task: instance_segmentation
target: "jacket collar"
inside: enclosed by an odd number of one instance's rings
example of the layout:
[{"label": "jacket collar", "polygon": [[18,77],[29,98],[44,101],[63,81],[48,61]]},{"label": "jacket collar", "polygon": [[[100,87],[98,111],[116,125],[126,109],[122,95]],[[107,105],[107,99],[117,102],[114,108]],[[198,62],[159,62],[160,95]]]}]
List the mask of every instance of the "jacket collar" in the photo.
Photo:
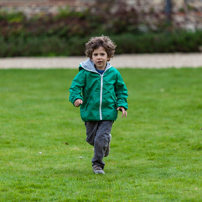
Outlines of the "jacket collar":
[{"label": "jacket collar", "polygon": [[[85,61],[80,63],[79,67],[79,71],[83,69],[87,70],[88,71],[98,73],[95,68],[94,63],[90,58],[89,59]],[[108,61],[106,67],[105,71],[107,71],[111,66],[109,62]]]}]

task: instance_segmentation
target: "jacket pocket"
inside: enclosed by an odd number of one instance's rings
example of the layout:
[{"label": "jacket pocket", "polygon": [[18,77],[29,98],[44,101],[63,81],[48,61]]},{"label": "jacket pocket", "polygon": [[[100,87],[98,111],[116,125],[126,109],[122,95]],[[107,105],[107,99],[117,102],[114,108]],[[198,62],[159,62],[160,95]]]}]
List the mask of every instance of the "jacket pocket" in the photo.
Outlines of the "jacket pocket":
[{"label": "jacket pocket", "polygon": [[87,98],[86,103],[81,112],[81,117],[82,115],[83,119],[88,120],[95,120],[99,119],[99,108],[100,100],[98,98],[98,94],[97,97],[95,91],[94,93],[90,95],[88,99]]},{"label": "jacket pocket", "polygon": [[110,109],[115,108],[116,108],[117,102],[117,101],[115,97],[112,92],[110,93],[111,92],[108,93],[104,95],[103,96],[103,97],[102,101],[103,99],[102,106],[104,108],[112,108]]}]

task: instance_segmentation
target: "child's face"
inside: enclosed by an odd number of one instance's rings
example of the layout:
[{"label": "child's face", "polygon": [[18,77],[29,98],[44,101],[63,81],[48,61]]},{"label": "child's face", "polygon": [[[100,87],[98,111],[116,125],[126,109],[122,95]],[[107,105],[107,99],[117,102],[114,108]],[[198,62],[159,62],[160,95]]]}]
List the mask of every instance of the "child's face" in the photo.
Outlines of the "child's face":
[{"label": "child's face", "polygon": [[107,53],[103,47],[101,45],[100,47],[96,49],[93,51],[91,60],[94,62],[96,68],[100,70],[104,70],[106,68],[106,64],[107,62],[110,58],[108,57]]}]

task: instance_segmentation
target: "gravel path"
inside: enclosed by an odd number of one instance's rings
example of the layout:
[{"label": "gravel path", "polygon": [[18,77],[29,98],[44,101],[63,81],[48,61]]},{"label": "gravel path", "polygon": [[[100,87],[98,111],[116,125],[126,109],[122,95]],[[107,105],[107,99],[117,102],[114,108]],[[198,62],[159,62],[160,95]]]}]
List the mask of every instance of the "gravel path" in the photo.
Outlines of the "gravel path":
[{"label": "gravel path", "polygon": [[[177,53],[175,54],[142,54],[120,55],[116,55],[110,60],[111,65],[117,68],[122,68],[126,67],[133,68],[169,68],[173,67],[177,68],[186,67],[202,67],[202,53],[198,53],[184,54]],[[0,58],[0,69],[19,68],[23,69],[44,68],[78,68],[79,63],[87,59],[87,57],[69,57],[37,58],[31,58],[21,57],[19,58]]]}]

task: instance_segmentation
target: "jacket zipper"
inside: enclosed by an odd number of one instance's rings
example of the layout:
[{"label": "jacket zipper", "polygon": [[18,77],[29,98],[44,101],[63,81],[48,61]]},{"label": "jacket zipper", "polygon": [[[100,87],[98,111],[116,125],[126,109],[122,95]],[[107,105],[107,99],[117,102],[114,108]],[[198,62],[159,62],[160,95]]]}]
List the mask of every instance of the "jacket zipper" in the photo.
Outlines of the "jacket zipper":
[{"label": "jacket zipper", "polygon": [[[101,79],[100,93],[100,104],[99,108],[100,120],[102,120],[102,100],[103,86],[103,78],[104,74],[106,71],[102,74],[97,73],[100,75]],[[108,70],[111,66],[107,69]]]},{"label": "jacket zipper", "polygon": [[101,81],[100,94],[100,103],[99,110],[100,116],[100,120],[102,120],[102,98],[103,84],[103,74],[99,76],[101,76]]}]

